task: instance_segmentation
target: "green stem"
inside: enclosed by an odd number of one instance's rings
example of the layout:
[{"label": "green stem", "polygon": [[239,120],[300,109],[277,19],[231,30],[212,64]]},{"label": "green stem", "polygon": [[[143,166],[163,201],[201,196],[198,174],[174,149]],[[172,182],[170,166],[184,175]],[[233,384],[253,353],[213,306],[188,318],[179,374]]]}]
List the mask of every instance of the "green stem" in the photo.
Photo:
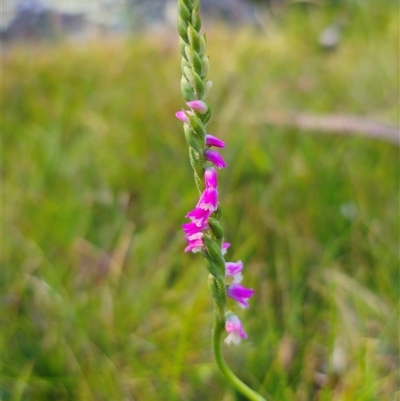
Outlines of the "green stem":
[{"label": "green stem", "polygon": [[217,307],[214,313],[214,325],[212,333],[212,343],[214,355],[217,364],[220,370],[232,385],[235,388],[248,398],[251,401],[267,401],[262,396],[250,388],[244,383],[230,370],[225,361],[222,353],[221,346],[221,336],[224,331],[224,322],[220,318]]}]

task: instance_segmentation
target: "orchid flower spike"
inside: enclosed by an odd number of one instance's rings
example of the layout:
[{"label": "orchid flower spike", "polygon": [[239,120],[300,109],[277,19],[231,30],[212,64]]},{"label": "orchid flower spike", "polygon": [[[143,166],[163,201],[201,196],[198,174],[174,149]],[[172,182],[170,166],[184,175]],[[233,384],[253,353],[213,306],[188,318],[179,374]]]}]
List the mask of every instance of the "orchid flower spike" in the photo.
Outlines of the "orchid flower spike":
[{"label": "orchid flower spike", "polygon": [[184,252],[199,252],[203,253],[208,271],[208,283],[214,302],[215,312],[212,340],[214,356],[218,366],[230,383],[250,401],[266,401],[263,397],[245,384],[230,370],[225,361],[221,349],[221,337],[227,333],[225,344],[236,344],[248,337],[237,315],[226,309],[227,296],[236,301],[240,307],[249,307],[248,300],[253,296],[254,290],[241,285],[243,264],[240,260],[236,262],[225,262],[224,255],[231,244],[224,242],[224,229],[219,221],[222,213],[220,209],[217,170],[226,167],[225,159],[214,149],[225,148],[225,141],[207,133],[207,127],[212,113],[209,103],[205,101],[212,84],[207,78],[209,60],[206,54],[207,45],[205,35],[201,33],[200,0],[178,0],[178,20],[179,46],[182,56],[182,67],[181,92],[188,108],[176,112],[176,118],[183,122],[184,135],[189,148],[190,163],[194,172],[195,183],[200,194],[196,206],[184,216],[191,221],[182,225],[187,245]]}]

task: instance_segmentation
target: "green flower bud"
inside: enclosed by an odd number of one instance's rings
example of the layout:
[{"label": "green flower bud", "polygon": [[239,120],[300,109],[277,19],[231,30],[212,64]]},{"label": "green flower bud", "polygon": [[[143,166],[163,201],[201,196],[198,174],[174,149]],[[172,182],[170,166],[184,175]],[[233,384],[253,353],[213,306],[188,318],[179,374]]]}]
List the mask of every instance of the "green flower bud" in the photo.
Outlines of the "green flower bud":
[{"label": "green flower bud", "polygon": [[201,20],[199,12],[197,7],[197,11],[195,8],[192,13],[191,23],[194,29],[198,32],[200,31],[201,27]]},{"label": "green flower bud", "polygon": [[190,84],[186,79],[184,76],[182,76],[181,81],[181,91],[184,98],[187,101],[195,100],[195,94]]},{"label": "green flower bud", "polygon": [[187,29],[187,34],[189,41],[190,47],[194,49],[197,53],[199,53],[201,48],[200,41],[200,37],[198,33],[193,27],[194,26],[189,25]]},{"label": "green flower bud", "polygon": [[195,71],[200,75],[202,74],[202,61],[196,52],[195,52],[188,46],[185,47],[185,52],[187,59],[190,63]]},{"label": "green flower bud", "polygon": [[206,34],[203,34],[199,39],[199,43],[200,47],[198,52],[200,57],[203,57],[206,51],[207,47],[206,38]]},{"label": "green flower bud", "polygon": [[212,85],[212,81],[210,80],[209,80],[205,82],[204,87],[204,97],[205,99],[208,95],[211,89]]},{"label": "green flower bud", "polygon": [[212,295],[217,306],[221,321],[225,319],[226,297],[226,290],[224,281],[218,279],[210,273],[208,280],[209,287]]},{"label": "green flower bud", "polygon": [[185,42],[189,42],[189,40],[187,34],[187,22],[185,21],[178,15],[177,24],[177,28],[179,35]]},{"label": "green flower bud", "polygon": [[214,240],[206,235],[202,238],[206,249],[205,256],[209,263],[209,267],[210,273],[215,275],[216,277],[225,278],[225,261],[223,257],[220,245]]},{"label": "green flower bud", "polygon": [[209,121],[211,117],[211,108],[209,107],[206,114],[202,115],[202,120],[204,125],[206,125]]},{"label": "green flower bud", "polygon": [[204,94],[204,87],[203,82],[200,76],[193,70],[187,67],[184,67],[183,72],[186,78],[192,86],[196,94],[198,99],[200,100],[203,98]]},{"label": "green flower bud", "polygon": [[184,59],[186,59],[185,49],[186,45],[186,43],[180,36],[179,41],[179,49],[181,54]]},{"label": "green flower bud", "polygon": [[204,177],[203,179],[204,171],[204,167],[203,169],[204,162],[204,158],[203,153],[197,153],[193,148],[189,147],[189,152],[190,162],[192,167],[194,171],[196,184],[201,193],[204,189],[205,185],[204,184]]},{"label": "green flower bud", "polygon": [[204,78],[208,75],[209,67],[209,58],[205,56],[205,57],[202,58],[201,63],[202,63],[201,68],[201,77]]},{"label": "green flower bud", "polygon": [[204,141],[205,141],[206,131],[205,125],[203,123],[201,119],[194,114],[187,114],[189,121],[190,125],[197,136]]},{"label": "green flower bud", "polygon": [[221,209],[220,204],[218,201],[218,207],[216,211],[214,212],[214,216],[217,220],[221,220],[220,219],[222,216],[222,207]]},{"label": "green flower bud", "polygon": [[[190,70],[191,66],[191,61],[187,59],[182,57],[181,62],[181,70],[183,74],[185,68],[189,68]],[[186,52],[185,55],[186,57]]]},{"label": "green flower bud", "polygon": [[221,224],[220,223],[216,218],[210,217],[208,220],[208,222],[212,231],[214,235],[217,240],[222,240],[224,236],[224,231]]},{"label": "green flower bud", "polygon": [[183,1],[178,1],[178,13],[182,20],[186,21],[190,21],[191,19],[191,10],[185,5]]},{"label": "green flower bud", "polygon": [[204,151],[204,140],[202,140],[199,136],[195,134],[190,126],[186,124],[184,124],[184,132],[186,140],[189,146],[195,150],[198,154],[202,154]]}]

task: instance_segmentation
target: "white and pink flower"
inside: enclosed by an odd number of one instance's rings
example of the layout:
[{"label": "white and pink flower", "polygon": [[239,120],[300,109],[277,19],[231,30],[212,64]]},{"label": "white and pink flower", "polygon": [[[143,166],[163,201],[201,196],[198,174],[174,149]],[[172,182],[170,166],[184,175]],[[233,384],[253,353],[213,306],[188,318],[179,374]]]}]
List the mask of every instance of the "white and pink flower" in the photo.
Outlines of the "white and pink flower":
[{"label": "white and pink flower", "polygon": [[243,268],[243,264],[240,260],[237,262],[226,262],[225,267],[226,265],[226,271],[225,273],[226,277],[233,277],[233,283],[239,283],[242,281],[243,277],[241,271],[242,273]]},{"label": "white and pink flower", "polygon": [[239,306],[243,308],[247,308],[249,307],[249,303],[247,302],[252,296],[255,290],[247,288],[241,285],[236,283],[233,283],[227,286],[227,295],[238,302]]},{"label": "white and pink flower", "polygon": [[228,344],[238,344],[242,339],[246,339],[247,335],[239,318],[233,313],[228,313],[226,317],[225,326],[225,330],[227,331],[228,335],[225,339],[225,343]]}]

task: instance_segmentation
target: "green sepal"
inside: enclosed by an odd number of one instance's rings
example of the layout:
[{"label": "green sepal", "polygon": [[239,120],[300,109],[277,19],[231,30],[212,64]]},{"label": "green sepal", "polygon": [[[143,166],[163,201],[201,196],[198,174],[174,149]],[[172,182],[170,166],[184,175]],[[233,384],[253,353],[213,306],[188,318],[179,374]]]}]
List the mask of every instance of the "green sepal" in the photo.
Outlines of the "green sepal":
[{"label": "green sepal", "polygon": [[221,321],[224,321],[225,316],[226,300],[226,289],[225,284],[223,280],[217,278],[211,274],[210,274],[208,278],[208,282],[210,290],[216,305],[218,309],[219,316]]},{"label": "green sepal", "polygon": [[208,104],[208,102],[206,102],[208,107],[207,110],[207,112],[205,114],[201,115],[201,118],[204,125],[206,125],[209,121],[211,117],[211,108]]},{"label": "green sepal", "polygon": [[191,13],[193,9],[193,0],[178,0],[178,2],[182,2]]},{"label": "green sepal", "polygon": [[224,236],[224,231],[221,224],[220,223],[216,218],[210,217],[208,220],[208,222],[213,233],[215,237],[218,242],[222,242],[219,240],[222,240]]},{"label": "green sepal", "polygon": [[198,32],[190,25],[189,24],[187,30],[187,34],[189,41],[190,46],[195,52],[199,53],[201,49],[200,40],[200,36]]},{"label": "green sepal", "polygon": [[195,171],[194,174],[195,183],[197,187],[200,194],[204,191],[205,187],[204,181],[203,178],[197,175]]},{"label": "green sepal", "polygon": [[198,32],[200,32],[201,28],[201,20],[200,15],[198,9],[198,7],[196,11],[196,7],[194,7],[194,9],[192,12],[192,14],[191,23],[194,29]]},{"label": "green sepal", "polygon": [[206,132],[206,128],[200,117],[199,117],[194,114],[187,114],[187,116],[189,120],[190,125],[197,136],[204,141],[205,141]]},{"label": "green sepal", "polygon": [[185,48],[187,44],[180,36],[179,41],[179,49],[181,54],[184,59],[186,59],[186,57]]},{"label": "green sepal", "polygon": [[217,209],[214,213],[214,217],[218,220],[222,217],[222,209],[219,202],[218,201]]},{"label": "green sepal", "polygon": [[181,80],[181,89],[182,95],[186,102],[193,100],[197,99],[196,98],[195,94],[190,84],[183,75],[182,77]]},{"label": "green sepal", "polygon": [[209,58],[206,56],[204,56],[201,60],[201,76],[203,79],[207,76],[209,69]]},{"label": "green sepal", "polygon": [[199,11],[200,7],[200,0],[188,0],[191,2],[192,6],[192,10],[196,11],[197,12]]},{"label": "green sepal", "polygon": [[203,153],[197,153],[193,148],[189,147],[189,152],[190,162],[195,174],[195,178],[196,184],[199,190],[199,193],[203,191],[205,186],[204,181],[204,158]]},{"label": "green sepal", "polygon": [[201,154],[204,153],[205,144],[204,139],[199,138],[199,136],[195,134],[191,127],[187,124],[184,124],[184,132],[186,140],[189,146],[194,149],[197,153]]},{"label": "green sepal", "polygon": [[212,82],[211,80],[207,80],[204,84],[204,97],[205,99],[208,95],[212,87]]},{"label": "green sepal", "polygon": [[184,67],[183,72],[186,78],[192,86],[194,91],[195,91],[196,95],[199,100],[203,99],[204,93],[204,85],[202,80],[200,76],[193,70],[187,67]]},{"label": "green sepal", "polygon": [[185,21],[190,21],[191,19],[191,11],[188,7],[184,2],[184,1],[179,0],[181,1],[178,1],[178,15]]},{"label": "green sepal", "polygon": [[225,278],[225,261],[222,255],[221,246],[219,246],[215,240],[205,234],[203,237],[203,241],[206,249],[205,256],[209,264],[209,269],[210,273],[220,278]]},{"label": "green sepal", "polygon": [[203,57],[205,54],[207,48],[206,35],[207,34],[202,34],[199,39],[199,43],[200,47],[198,52],[200,57]]},{"label": "green sepal", "polygon": [[181,18],[182,17],[178,15],[177,22],[177,29],[180,37],[187,43],[189,42],[189,40],[187,34],[187,22]]},{"label": "green sepal", "polygon": [[203,67],[203,63],[199,56],[198,55],[193,49],[186,45],[185,50],[186,56],[188,61],[191,63],[192,67],[196,73],[202,76]]},{"label": "green sepal", "polygon": [[[191,61],[186,58],[183,58],[182,56],[181,63],[181,70],[183,74],[185,68],[191,68]],[[186,57],[186,52],[185,55]]]}]

